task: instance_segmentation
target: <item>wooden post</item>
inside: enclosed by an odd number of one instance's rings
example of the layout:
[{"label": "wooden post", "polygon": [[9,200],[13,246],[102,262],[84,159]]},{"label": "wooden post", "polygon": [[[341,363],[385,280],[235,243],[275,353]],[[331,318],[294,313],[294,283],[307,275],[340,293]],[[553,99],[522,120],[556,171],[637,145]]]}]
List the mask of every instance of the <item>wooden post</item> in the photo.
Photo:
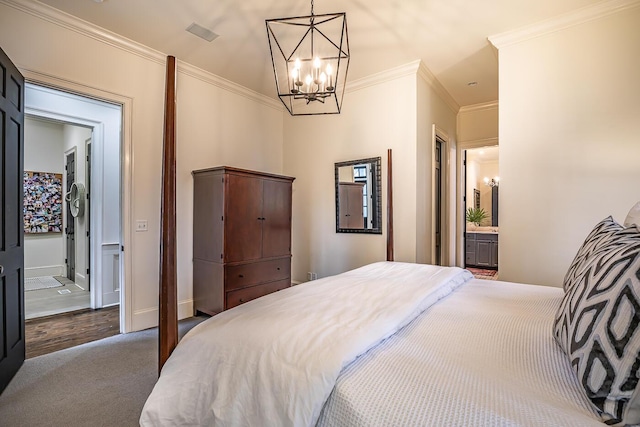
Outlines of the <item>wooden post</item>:
[{"label": "wooden post", "polygon": [[393,225],[393,196],[392,173],[392,150],[388,149],[388,159],[387,186],[387,261],[394,261],[394,248]]},{"label": "wooden post", "polygon": [[159,312],[159,372],[177,344],[178,339],[177,316],[176,222],[176,125],[176,86],[177,70],[175,57],[167,56],[167,63],[163,152],[161,219],[160,269]]}]

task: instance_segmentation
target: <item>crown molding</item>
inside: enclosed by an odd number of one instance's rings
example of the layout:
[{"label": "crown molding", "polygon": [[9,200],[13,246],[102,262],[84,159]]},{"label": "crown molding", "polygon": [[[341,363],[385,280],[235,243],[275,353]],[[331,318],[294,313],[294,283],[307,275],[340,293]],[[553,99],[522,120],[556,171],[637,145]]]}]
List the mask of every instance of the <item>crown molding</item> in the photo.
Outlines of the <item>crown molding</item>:
[{"label": "crown molding", "polygon": [[188,63],[178,60],[178,71],[184,74],[227,91],[283,112],[286,109],[280,101],[259,93],[209,72]]},{"label": "crown molding", "polygon": [[357,91],[366,88],[377,85],[400,78],[416,74],[420,60],[416,60],[407,64],[373,74],[369,76],[361,78],[349,83],[346,88],[346,93]]},{"label": "crown molding", "polygon": [[460,109],[460,106],[435,76],[420,59],[418,70],[418,76],[428,83],[434,90],[444,101],[454,113],[458,113]]},{"label": "crown molding", "polygon": [[594,20],[602,18],[622,11],[640,6],[640,0],[606,0],[595,4],[581,8],[575,11],[571,12],[530,25],[515,30],[502,33],[488,37],[488,40],[498,49],[562,30]]},{"label": "crown molding", "polygon": [[[167,54],[161,52],[142,44],[100,27],[54,8],[34,0],[0,0],[0,4],[6,5],[15,9],[100,42],[161,65],[165,66]],[[276,100],[187,63],[180,61],[178,57],[178,71],[235,94],[245,97],[262,104],[283,111],[284,107]]]},{"label": "crown molding", "polygon": [[434,90],[454,112],[458,111],[460,107],[442,85],[421,60],[416,60],[409,63],[365,77],[349,83],[346,90],[346,93],[352,92],[407,76],[417,76],[421,78],[434,89]]},{"label": "crown molding", "polygon": [[478,111],[498,109],[498,105],[499,105],[498,101],[491,101],[489,102],[476,104],[465,106],[460,107],[459,113],[464,113]]}]

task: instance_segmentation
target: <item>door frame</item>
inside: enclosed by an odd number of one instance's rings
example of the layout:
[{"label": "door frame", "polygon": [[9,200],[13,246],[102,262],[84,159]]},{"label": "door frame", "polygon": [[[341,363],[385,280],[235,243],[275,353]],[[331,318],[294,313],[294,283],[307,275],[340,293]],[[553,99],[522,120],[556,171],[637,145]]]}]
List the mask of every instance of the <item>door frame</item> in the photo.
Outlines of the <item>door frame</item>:
[{"label": "door frame", "polygon": [[435,237],[436,219],[436,198],[435,183],[436,163],[435,158],[436,138],[442,141],[441,148],[440,168],[441,182],[440,219],[441,217],[441,239],[440,243],[441,259],[440,265],[447,266],[452,264],[451,249],[452,239],[450,238],[451,232],[450,218],[451,212],[449,205],[451,198],[451,187],[450,172],[450,160],[451,140],[446,132],[443,131],[434,124],[432,127],[432,131],[430,147],[431,165],[431,179],[432,185],[430,206],[431,204],[431,228],[432,232],[430,250],[430,263],[435,265],[436,261],[436,241]]},{"label": "door frame", "polygon": [[475,149],[490,146],[499,146],[497,137],[483,139],[460,142],[457,145],[457,194],[458,192],[456,203],[457,209],[456,228],[456,261],[455,265],[464,268],[465,264],[465,244],[466,218],[466,207],[464,198],[466,195],[465,189],[466,183],[466,168],[463,162],[463,152],[469,149]]},{"label": "door frame", "polygon": [[[120,240],[121,244],[119,260],[120,266],[120,333],[126,333],[132,331],[133,315],[132,287],[133,223],[132,214],[133,184],[132,110],[133,98],[73,82],[35,71],[23,68],[19,70],[25,78],[25,82],[85,97],[94,99],[121,106],[120,155],[120,190],[121,213]],[[94,139],[98,133],[96,129],[103,125],[99,123],[88,123],[84,122],[87,126],[94,127]],[[84,124],[73,119],[69,121]],[[92,276],[96,277],[95,272],[92,272]],[[97,255],[92,251],[93,257]]]}]

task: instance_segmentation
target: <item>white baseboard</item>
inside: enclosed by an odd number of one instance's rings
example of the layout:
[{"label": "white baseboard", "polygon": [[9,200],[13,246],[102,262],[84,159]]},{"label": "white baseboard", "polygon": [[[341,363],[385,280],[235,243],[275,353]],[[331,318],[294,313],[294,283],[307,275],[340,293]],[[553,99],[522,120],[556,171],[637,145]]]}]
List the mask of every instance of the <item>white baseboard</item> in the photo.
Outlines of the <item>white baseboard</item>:
[{"label": "white baseboard", "polygon": [[[131,332],[142,330],[158,326],[159,316],[158,308],[148,308],[150,309],[139,310],[134,312],[131,324]],[[178,318],[179,320],[191,317],[193,316],[193,299],[178,302]]]},{"label": "white baseboard", "polygon": [[76,273],[75,276],[75,283],[79,286],[86,290],[87,289],[88,289],[86,276],[78,273]]},{"label": "white baseboard", "polygon": [[63,276],[65,271],[65,265],[55,265],[53,266],[45,266],[24,268],[25,278],[41,277],[48,276]]}]

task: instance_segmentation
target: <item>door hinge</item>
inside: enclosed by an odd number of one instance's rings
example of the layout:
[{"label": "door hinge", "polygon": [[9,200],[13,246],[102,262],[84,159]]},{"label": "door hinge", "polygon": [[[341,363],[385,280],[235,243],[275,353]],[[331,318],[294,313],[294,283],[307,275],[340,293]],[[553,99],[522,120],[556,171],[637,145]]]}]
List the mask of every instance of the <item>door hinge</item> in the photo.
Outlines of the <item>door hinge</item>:
[{"label": "door hinge", "polygon": [[224,221],[224,217],[222,215],[221,217],[221,221]]},{"label": "door hinge", "polygon": [[87,238],[88,237],[90,236],[89,231],[86,232],[86,233]]},{"label": "door hinge", "polygon": [[87,275],[91,273],[90,272],[89,268],[87,268],[86,273]]},{"label": "door hinge", "polygon": [[69,263],[68,262],[68,260],[66,257],[65,259],[65,264]]},{"label": "door hinge", "polygon": [[124,245],[121,245],[121,251],[124,252]]},{"label": "door hinge", "polygon": [[88,193],[86,193],[86,199],[89,200],[90,198],[90,194]]},{"label": "door hinge", "polygon": [[222,252],[220,258],[223,259],[223,255]]},{"label": "door hinge", "polygon": [[86,156],[86,161],[88,162],[90,159],[89,155]]}]

